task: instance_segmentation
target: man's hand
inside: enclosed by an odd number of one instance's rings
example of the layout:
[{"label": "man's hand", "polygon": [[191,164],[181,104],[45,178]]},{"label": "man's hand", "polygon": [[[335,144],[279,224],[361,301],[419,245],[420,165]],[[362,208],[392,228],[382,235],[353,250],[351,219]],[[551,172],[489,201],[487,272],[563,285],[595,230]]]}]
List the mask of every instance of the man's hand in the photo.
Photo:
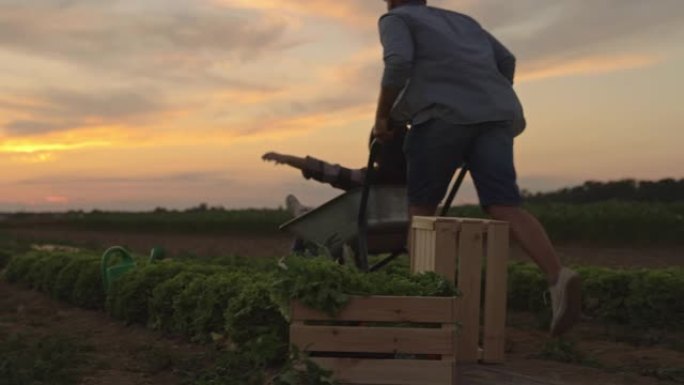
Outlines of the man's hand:
[{"label": "man's hand", "polygon": [[386,142],[392,139],[394,135],[394,133],[391,128],[388,119],[377,119],[375,125],[373,129],[373,135],[376,139],[382,143]]},{"label": "man's hand", "polygon": [[274,152],[268,152],[262,156],[262,160],[267,161],[275,162],[277,164],[286,164],[287,162],[287,156]]}]

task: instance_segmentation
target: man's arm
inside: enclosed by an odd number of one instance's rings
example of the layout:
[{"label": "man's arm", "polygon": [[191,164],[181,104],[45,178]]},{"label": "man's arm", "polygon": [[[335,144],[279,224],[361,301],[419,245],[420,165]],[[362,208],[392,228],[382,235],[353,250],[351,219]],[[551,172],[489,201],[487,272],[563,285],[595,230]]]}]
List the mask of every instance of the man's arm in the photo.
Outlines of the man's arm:
[{"label": "man's arm", "polygon": [[486,31],[485,32],[493,48],[499,71],[504,77],[509,80],[512,85],[514,83],[514,79],[516,67],[516,59],[514,55],[500,42],[492,35]]},{"label": "man's arm", "polygon": [[380,37],[383,48],[384,71],[382,80],[381,89],[376,112],[376,123],[374,129],[374,134],[379,140],[384,141],[391,139],[392,133],[389,123],[390,114],[395,103],[410,78],[413,65],[414,46],[413,41],[409,28],[400,16],[389,14],[382,17],[379,23]]},{"label": "man's arm", "polygon": [[262,156],[263,160],[287,165],[302,171],[302,175],[307,179],[313,179],[320,182],[329,184],[332,186],[346,191],[350,189],[362,186],[365,176],[365,169],[350,169],[337,164],[333,164],[308,156],[304,158],[291,155],[270,152]]},{"label": "man's arm", "polygon": [[284,154],[280,154],[275,152],[268,152],[262,156],[262,160],[269,161],[273,162],[277,164],[284,164],[300,170],[303,170],[306,166],[306,160],[307,159],[291,155]]}]

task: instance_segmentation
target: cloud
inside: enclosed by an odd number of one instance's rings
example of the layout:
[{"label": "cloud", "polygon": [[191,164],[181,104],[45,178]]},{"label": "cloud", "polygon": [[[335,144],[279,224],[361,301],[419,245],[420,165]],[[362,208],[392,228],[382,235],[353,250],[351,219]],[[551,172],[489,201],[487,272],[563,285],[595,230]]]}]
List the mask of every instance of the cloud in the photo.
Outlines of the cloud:
[{"label": "cloud", "polygon": [[[57,142],[46,141],[21,141],[3,140],[3,142],[0,146],[0,153],[9,153],[32,154],[49,152],[74,150],[86,148],[101,147],[111,146],[113,142],[106,140],[86,140]],[[17,160],[27,160],[29,161],[40,158],[29,157],[23,158],[21,157]],[[51,159],[47,158],[46,161]]]},{"label": "cloud", "polygon": [[42,134],[67,129],[73,127],[69,124],[63,123],[54,123],[42,121],[28,120],[16,120],[9,123],[4,126],[4,133],[10,136],[20,136]]},{"label": "cloud", "polygon": [[649,67],[658,64],[665,59],[661,56],[635,55],[626,55],[600,56],[581,58],[570,60],[553,60],[538,62],[525,66],[521,72],[516,77],[517,81],[526,81],[539,80],[549,78],[570,76],[577,75],[594,75],[624,70]]},{"label": "cloud", "polygon": [[83,0],[65,2],[19,1],[10,0],[0,5],[0,48],[33,56],[63,61],[84,70],[130,80],[165,82],[185,80],[185,84],[215,85],[224,81],[224,86],[244,87],[239,78],[215,70],[216,64],[229,62],[242,63],[285,50],[298,44],[287,32],[291,27],[285,19],[274,15],[203,6],[199,3],[186,2],[183,7],[157,4],[157,2],[143,3],[126,0],[115,2],[95,2]]},{"label": "cloud", "polygon": [[367,117],[370,125],[370,119],[373,105],[364,104],[350,104],[333,109],[323,110],[313,109],[309,112],[304,112],[283,118],[277,118],[247,128],[241,131],[239,137],[254,138],[265,137],[285,137],[309,132],[328,127],[339,126],[343,126]]},{"label": "cloud", "polygon": [[42,95],[45,106],[39,109],[41,113],[53,114],[74,119],[86,119],[90,118],[110,120],[108,119],[133,118],[147,115],[161,110],[163,105],[158,99],[154,92],[148,93],[142,90],[114,90],[107,92],[98,92],[88,93],[63,90],[49,90]]},{"label": "cloud", "polygon": [[13,110],[17,114],[30,117],[10,121],[3,126],[3,131],[6,136],[12,137],[33,136],[81,128],[96,125],[134,123],[156,115],[167,108],[153,92],[144,93],[131,90],[99,90],[99,92],[86,93],[62,89],[48,89],[24,99],[11,103],[7,103],[4,107]]},{"label": "cloud", "polygon": [[385,4],[378,0],[349,0],[341,1],[319,0],[212,0],[213,3],[233,8],[235,7],[293,14],[306,15],[304,16],[330,19],[339,21],[347,24],[360,25],[366,25],[379,17],[386,8]]},{"label": "cloud", "polygon": [[[683,32],[684,18],[684,2],[677,0],[661,0],[653,2],[638,0],[606,0],[597,2],[592,0],[518,0],[514,2],[502,0],[467,1],[464,5],[466,11],[479,19],[511,48],[523,63],[535,63],[558,59],[571,60],[603,54],[650,53],[663,48],[660,44],[677,40],[677,33]],[[458,6],[462,1],[448,1],[446,5]]]},{"label": "cloud", "polygon": [[[525,81],[571,76],[608,73],[622,70],[649,67],[666,61],[670,52],[667,46],[668,40],[675,41],[684,31],[684,2],[677,0],[665,0],[657,2],[647,2],[636,0],[608,0],[600,2],[585,0],[518,0],[514,2],[503,0],[446,0],[429,2],[430,4],[466,13],[475,17],[509,47],[518,57],[518,80]],[[378,84],[381,67],[378,48],[374,45],[354,60],[336,68],[337,75],[347,80],[346,91]],[[367,15],[376,12],[352,0],[347,6]]]},{"label": "cloud", "polygon": [[184,172],[159,175],[151,175],[132,177],[113,177],[91,176],[55,175],[36,178],[30,178],[17,181],[16,184],[21,185],[123,185],[139,185],[170,184],[201,184],[209,182],[231,183],[231,179],[222,172],[210,171],[195,171],[191,172]]},{"label": "cloud", "polygon": [[44,198],[45,202],[53,204],[66,204],[70,202],[70,200],[68,197],[60,195],[49,195]]},{"label": "cloud", "polygon": [[[0,6],[0,51],[35,58],[36,69],[45,68],[45,75],[33,81],[26,72],[25,87],[0,93],[1,127],[4,136],[0,151],[28,153],[50,152],[99,146],[144,145],[155,137],[158,143],[216,140],[228,142],[290,129],[299,134],[331,124],[349,122],[371,114],[382,68],[375,21],[385,7],[381,1],[349,0],[337,2],[326,0],[166,0],[99,2],[83,0],[57,1],[25,0],[4,0]],[[610,72],[628,68],[644,68],[668,59],[657,43],[665,41],[671,31],[682,30],[682,0],[661,0],[649,3],[639,0],[606,0],[599,2],[584,0],[434,0],[431,4],[470,13],[502,39],[518,56],[520,81]],[[54,60],[73,67],[73,78],[50,78]],[[205,134],[182,140],[189,129],[221,134],[219,139]]]}]

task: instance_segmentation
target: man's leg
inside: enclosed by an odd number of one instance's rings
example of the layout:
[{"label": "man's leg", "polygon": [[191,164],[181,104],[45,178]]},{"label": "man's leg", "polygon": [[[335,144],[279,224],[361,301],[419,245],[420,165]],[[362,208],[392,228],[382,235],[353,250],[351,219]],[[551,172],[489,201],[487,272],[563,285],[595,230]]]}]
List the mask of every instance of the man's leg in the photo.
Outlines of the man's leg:
[{"label": "man's leg", "polygon": [[[416,216],[435,216],[438,205],[446,193],[450,181],[457,167],[462,163],[464,150],[469,142],[468,130],[437,119],[426,122],[412,127],[406,135],[404,143],[404,152],[406,157],[407,173],[407,188],[409,205],[408,212],[411,219]],[[408,250],[411,246],[410,226],[407,230]]]},{"label": "man's leg", "polygon": [[559,259],[552,244],[547,235],[546,231],[536,218],[527,211],[517,206],[505,206],[493,205],[486,209],[489,215],[494,219],[509,222],[512,234],[524,251],[529,255],[545,274],[551,286],[556,283],[562,267]]},{"label": "man's leg", "polygon": [[535,217],[520,207],[521,198],[517,184],[513,156],[513,133],[511,127],[504,123],[482,124],[480,135],[475,139],[467,159],[481,204],[493,218],[509,222],[513,236],[546,276],[549,283],[552,302],[553,317],[551,327],[551,335],[559,335],[570,329],[579,319],[581,311],[581,289],[579,276],[573,271],[563,267],[543,227]]},{"label": "man's leg", "polygon": [[466,148],[472,141],[475,131],[471,128],[459,126],[438,119],[434,119],[415,126],[405,135],[404,148],[407,165],[407,185],[410,217],[419,216],[434,216],[440,203],[445,195],[452,177],[458,167],[462,165]]}]

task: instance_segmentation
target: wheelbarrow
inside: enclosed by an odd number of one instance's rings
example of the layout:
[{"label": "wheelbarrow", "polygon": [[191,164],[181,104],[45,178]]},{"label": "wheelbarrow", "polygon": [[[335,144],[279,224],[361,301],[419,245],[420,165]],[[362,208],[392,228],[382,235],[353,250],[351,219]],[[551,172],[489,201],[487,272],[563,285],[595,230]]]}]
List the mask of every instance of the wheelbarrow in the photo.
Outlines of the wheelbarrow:
[{"label": "wheelbarrow", "polygon": [[[370,151],[366,176],[362,187],[345,193],[302,215],[291,220],[280,226],[281,230],[289,233],[302,240],[327,249],[329,255],[341,262],[345,244],[354,251],[354,261],[357,268],[363,271],[377,271],[406,252],[406,240],[410,223],[406,186],[384,185],[373,184],[375,162],[381,143],[373,141]],[[439,215],[446,216],[461,185],[468,171],[467,167],[463,165]],[[368,255],[390,254],[373,266],[369,266]]]}]

